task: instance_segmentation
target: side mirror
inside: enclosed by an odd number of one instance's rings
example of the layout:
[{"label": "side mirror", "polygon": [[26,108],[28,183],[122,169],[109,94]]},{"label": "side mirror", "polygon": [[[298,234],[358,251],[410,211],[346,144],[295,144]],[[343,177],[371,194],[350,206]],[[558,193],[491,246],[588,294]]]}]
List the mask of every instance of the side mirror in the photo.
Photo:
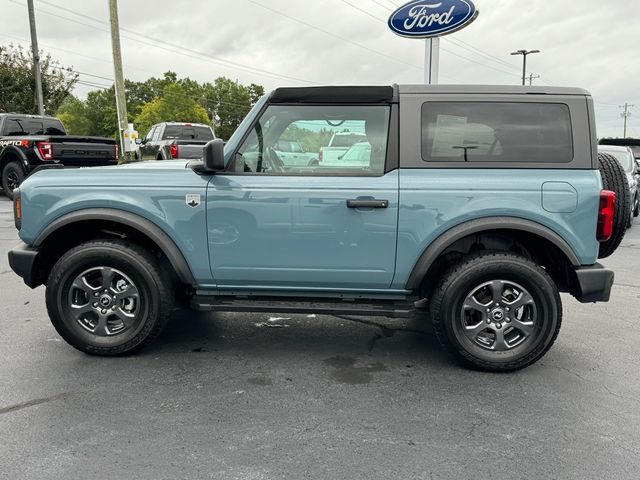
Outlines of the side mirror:
[{"label": "side mirror", "polygon": [[225,167],[224,160],[224,141],[220,139],[214,139],[205,145],[203,153],[203,165],[205,170],[209,172],[216,172],[223,171]]},{"label": "side mirror", "polygon": [[136,138],[135,141],[136,145],[141,145],[143,142],[143,140],[139,138]]}]

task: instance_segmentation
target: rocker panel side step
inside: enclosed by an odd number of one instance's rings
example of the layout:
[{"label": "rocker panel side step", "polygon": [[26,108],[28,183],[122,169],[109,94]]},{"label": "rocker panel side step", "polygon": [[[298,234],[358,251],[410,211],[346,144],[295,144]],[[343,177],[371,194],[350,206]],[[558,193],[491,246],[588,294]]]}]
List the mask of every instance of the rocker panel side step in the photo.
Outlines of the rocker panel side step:
[{"label": "rocker panel side step", "polygon": [[409,302],[375,301],[347,301],[343,300],[329,301],[325,298],[301,300],[286,300],[276,297],[254,297],[246,298],[207,296],[194,296],[191,300],[191,307],[196,311],[241,312],[291,314],[311,314],[340,315],[369,316],[380,316],[394,318],[409,318],[415,307],[413,303]]}]

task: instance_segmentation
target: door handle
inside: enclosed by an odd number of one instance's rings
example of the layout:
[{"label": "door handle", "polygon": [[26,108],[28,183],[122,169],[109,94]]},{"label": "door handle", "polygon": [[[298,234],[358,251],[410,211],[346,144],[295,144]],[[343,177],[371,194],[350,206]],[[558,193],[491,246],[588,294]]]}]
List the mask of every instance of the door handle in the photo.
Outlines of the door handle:
[{"label": "door handle", "polygon": [[365,199],[351,199],[347,201],[347,207],[352,209],[365,208],[381,209],[385,209],[389,207],[389,200]]}]

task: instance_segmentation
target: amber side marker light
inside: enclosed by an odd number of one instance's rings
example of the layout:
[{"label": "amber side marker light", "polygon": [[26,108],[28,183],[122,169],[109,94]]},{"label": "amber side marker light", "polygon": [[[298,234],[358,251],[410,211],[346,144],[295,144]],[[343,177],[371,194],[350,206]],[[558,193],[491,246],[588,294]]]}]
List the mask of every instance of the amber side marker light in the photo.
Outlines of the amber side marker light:
[{"label": "amber side marker light", "polygon": [[14,220],[16,229],[20,230],[21,228],[22,219],[21,198],[20,193],[17,188],[14,192]]}]

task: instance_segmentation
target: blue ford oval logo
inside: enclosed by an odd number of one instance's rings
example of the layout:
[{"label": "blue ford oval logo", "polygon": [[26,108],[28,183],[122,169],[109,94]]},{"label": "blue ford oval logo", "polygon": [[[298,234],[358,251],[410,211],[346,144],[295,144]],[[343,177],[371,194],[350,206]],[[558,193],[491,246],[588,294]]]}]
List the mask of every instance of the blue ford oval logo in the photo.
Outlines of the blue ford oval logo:
[{"label": "blue ford oval logo", "polygon": [[451,33],[465,27],[475,19],[479,13],[471,0],[415,0],[401,7],[393,13],[389,19],[388,24],[393,32],[403,37],[420,38],[436,37]]}]

